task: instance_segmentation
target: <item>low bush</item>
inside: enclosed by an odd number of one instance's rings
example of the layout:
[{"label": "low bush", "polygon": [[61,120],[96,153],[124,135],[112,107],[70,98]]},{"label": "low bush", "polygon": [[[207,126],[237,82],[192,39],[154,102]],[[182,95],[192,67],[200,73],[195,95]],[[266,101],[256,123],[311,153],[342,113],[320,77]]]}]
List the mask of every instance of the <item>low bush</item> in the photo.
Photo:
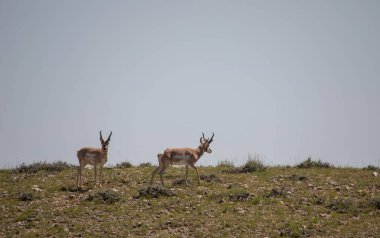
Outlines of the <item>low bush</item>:
[{"label": "low bush", "polygon": [[34,196],[33,193],[29,192],[21,192],[18,197],[19,200],[22,201],[30,201],[34,200]]},{"label": "low bush", "polygon": [[66,169],[74,167],[74,165],[69,164],[66,162],[60,161],[56,161],[58,162],[47,163],[49,162],[38,162],[28,165],[27,165],[23,163],[18,167],[17,166],[14,170],[15,172],[24,173],[36,173],[40,171],[55,172],[60,172]]},{"label": "low bush", "polygon": [[251,197],[252,196],[248,193],[246,192],[242,192],[240,193],[229,195],[229,200],[232,201],[236,202],[237,201],[246,201],[250,199]]},{"label": "low bush", "polygon": [[213,174],[202,174],[200,175],[200,179],[203,181],[210,182],[214,181],[219,182],[221,182],[221,180],[216,174],[212,173]]},{"label": "low bush", "polygon": [[161,195],[166,196],[176,196],[176,194],[174,191],[167,189],[163,187],[153,186],[148,186],[148,187],[141,189],[138,191],[138,195],[134,196],[134,198],[146,197],[150,197],[157,198]]},{"label": "low bush", "polygon": [[298,168],[333,168],[335,167],[331,164],[327,162],[322,162],[320,159],[317,161],[312,160],[310,156],[308,159],[304,161],[297,165],[295,166]]},{"label": "low bush", "polygon": [[228,160],[222,160],[224,161],[219,161],[217,165],[217,167],[224,167],[233,168],[235,167],[233,162]]},{"label": "low bush", "polygon": [[222,171],[222,172],[227,173],[243,173],[260,172],[265,171],[267,168],[263,163],[260,155],[256,154],[254,155],[248,154],[248,159],[244,166],[237,168],[235,168],[233,167],[227,170]]},{"label": "low bush", "polygon": [[265,171],[266,169],[266,168],[262,162],[259,158],[255,156],[250,156],[249,154],[247,162],[245,164],[242,169],[242,172],[256,172]]},{"label": "low bush", "polygon": [[142,163],[137,167],[150,167],[153,165],[149,162],[145,162],[147,163]]},{"label": "low bush", "polygon": [[363,169],[370,170],[380,170],[380,168],[376,166],[372,165],[368,165],[368,166],[363,168]]},{"label": "low bush", "polygon": [[327,208],[331,209],[333,211],[340,213],[348,213],[352,211],[353,205],[351,201],[347,200],[337,200],[332,202],[327,205]]},{"label": "low bush", "polygon": [[134,166],[129,162],[127,161],[123,162],[122,162],[119,164],[120,163],[116,164],[117,169],[118,168],[130,168]]},{"label": "low bush", "polygon": [[371,199],[370,204],[371,206],[377,209],[380,209],[380,197],[375,198]]},{"label": "low bush", "polygon": [[94,201],[103,203],[112,204],[121,200],[121,198],[119,194],[114,191],[110,190],[103,190],[105,191],[100,191],[93,194],[89,194],[87,198],[88,201]]}]

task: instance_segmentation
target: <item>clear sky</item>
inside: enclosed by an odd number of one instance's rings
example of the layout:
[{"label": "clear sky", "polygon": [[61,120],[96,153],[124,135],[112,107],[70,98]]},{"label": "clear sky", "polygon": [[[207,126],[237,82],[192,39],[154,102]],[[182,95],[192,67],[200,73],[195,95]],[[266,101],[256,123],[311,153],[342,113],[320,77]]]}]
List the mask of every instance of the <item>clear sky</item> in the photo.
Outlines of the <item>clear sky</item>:
[{"label": "clear sky", "polygon": [[168,147],[197,147],[202,131],[208,136],[215,131],[212,154],[203,156],[199,164],[208,165],[224,159],[233,160],[237,166],[245,161],[248,153],[260,154],[267,164],[294,164],[310,157],[340,165],[359,166],[380,165],[380,0],[288,1],[122,1],[0,0],[0,167],[11,167],[24,162],[61,160],[77,164],[76,150],[85,146],[99,146],[99,129],[106,135],[112,130],[108,164],[113,165],[121,161],[157,163],[156,154]]}]

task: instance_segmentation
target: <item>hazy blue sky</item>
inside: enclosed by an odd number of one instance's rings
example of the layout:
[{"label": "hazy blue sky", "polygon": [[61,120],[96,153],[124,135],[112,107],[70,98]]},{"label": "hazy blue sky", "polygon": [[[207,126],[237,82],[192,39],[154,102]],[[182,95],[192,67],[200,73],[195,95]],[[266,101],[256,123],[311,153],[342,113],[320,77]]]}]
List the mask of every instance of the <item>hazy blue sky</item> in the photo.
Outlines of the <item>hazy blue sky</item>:
[{"label": "hazy blue sky", "polygon": [[168,147],[197,147],[202,130],[207,136],[215,132],[213,154],[204,156],[200,162],[205,165],[229,158],[239,165],[245,161],[248,153],[257,153],[265,157],[265,164],[295,164],[310,156],[340,165],[360,166],[380,164],[380,1],[350,0],[293,1],[56,1],[0,0],[0,133],[1,167],[12,167],[23,162],[61,160],[77,164],[76,150],[84,146],[99,146],[99,129],[106,135],[112,129],[108,165],[127,160],[135,164],[146,162],[157,163],[156,154]]}]

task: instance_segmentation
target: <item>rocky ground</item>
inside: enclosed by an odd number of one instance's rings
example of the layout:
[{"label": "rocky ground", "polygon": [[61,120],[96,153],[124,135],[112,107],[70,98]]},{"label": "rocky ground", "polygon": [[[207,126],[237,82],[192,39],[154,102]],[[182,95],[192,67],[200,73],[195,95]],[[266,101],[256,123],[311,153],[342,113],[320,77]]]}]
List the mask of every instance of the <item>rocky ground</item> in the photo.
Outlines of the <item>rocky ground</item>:
[{"label": "rocky ground", "polygon": [[159,176],[156,177],[154,186],[148,187],[150,174],[154,167],[134,167],[130,168],[109,168],[104,171],[103,188],[95,188],[93,181],[93,171],[89,169],[85,171],[85,183],[83,189],[76,189],[75,184],[76,168],[65,168],[61,170],[38,170],[31,172],[19,170],[0,170],[0,233],[1,237],[151,237],[336,237],[380,237],[380,176],[374,176],[375,170],[344,168],[312,168],[270,167],[261,172],[241,173],[227,172],[235,171],[225,167],[201,167],[202,181],[198,186],[194,171],[189,170],[190,185],[186,186],[183,180],[184,168],[169,168],[164,176],[167,188],[159,187]]}]

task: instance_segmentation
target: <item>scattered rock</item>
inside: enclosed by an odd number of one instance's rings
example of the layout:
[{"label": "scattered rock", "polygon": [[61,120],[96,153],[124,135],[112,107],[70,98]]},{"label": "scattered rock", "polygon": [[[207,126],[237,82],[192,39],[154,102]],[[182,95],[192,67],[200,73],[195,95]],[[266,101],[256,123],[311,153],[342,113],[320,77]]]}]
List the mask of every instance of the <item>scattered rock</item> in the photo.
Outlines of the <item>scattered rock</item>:
[{"label": "scattered rock", "polygon": [[216,181],[217,182],[221,182],[221,179],[219,177],[218,178],[216,174],[208,174],[204,175],[200,175],[200,179],[205,181],[208,182]]},{"label": "scattered rock", "polygon": [[336,200],[327,205],[327,208],[332,209],[330,210],[335,211],[339,213],[345,213],[349,212],[352,206],[352,203],[350,201],[346,200]]},{"label": "scattered rock", "polygon": [[294,174],[293,174],[287,178],[290,180],[295,181],[303,181],[307,180],[307,177]]},{"label": "scattered rock", "polygon": [[89,192],[92,190],[81,188],[83,187],[68,187],[64,186],[60,188],[60,191],[76,192],[82,192],[80,193]]},{"label": "scattered rock", "polygon": [[232,184],[228,184],[226,188],[229,189],[238,188],[242,186],[238,183],[234,183]]},{"label": "scattered rock", "polygon": [[241,208],[238,208],[236,209],[237,213],[242,215],[246,213],[246,210],[245,210]]},{"label": "scattered rock", "polygon": [[[186,180],[183,178],[178,178],[176,179],[175,179],[172,181],[172,185],[175,186],[186,185]],[[190,182],[188,179],[188,184],[190,184]]]},{"label": "scattered rock", "polygon": [[163,187],[153,186],[148,186],[148,187],[141,189],[138,191],[138,195],[134,196],[134,198],[146,197],[150,197],[157,198],[161,195],[166,196],[176,196],[176,192],[175,194],[174,190],[170,190]]},{"label": "scattered rock", "polygon": [[370,204],[372,206],[377,209],[380,209],[380,197],[376,198],[371,199]]},{"label": "scattered rock", "polygon": [[250,194],[245,192],[241,193],[232,195],[229,196],[229,200],[232,201],[246,201],[250,198]]},{"label": "scattered rock", "polygon": [[22,201],[31,201],[35,198],[34,197],[33,193],[29,192],[22,192],[21,194],[20,192],[18,199]]},{"label": "scattered rock", "polygon": [[267,198],[274,197],[285,196],[286,194],[286,193],[284,188],[278,189],[274,188],[276,189],[272,189],[270,193],[267,195],[266,196]]},{"label": "scattered rock", "polygon": [[76,196],[72,194],[70,194],[67,198],[70,200],[72,200],[76,198]]},{"label": "scattered rock", "polygon": [[33,191],[37,192],[41,192],[43,190],[39,188],[38,185],[33,185],[32,188]]}]

